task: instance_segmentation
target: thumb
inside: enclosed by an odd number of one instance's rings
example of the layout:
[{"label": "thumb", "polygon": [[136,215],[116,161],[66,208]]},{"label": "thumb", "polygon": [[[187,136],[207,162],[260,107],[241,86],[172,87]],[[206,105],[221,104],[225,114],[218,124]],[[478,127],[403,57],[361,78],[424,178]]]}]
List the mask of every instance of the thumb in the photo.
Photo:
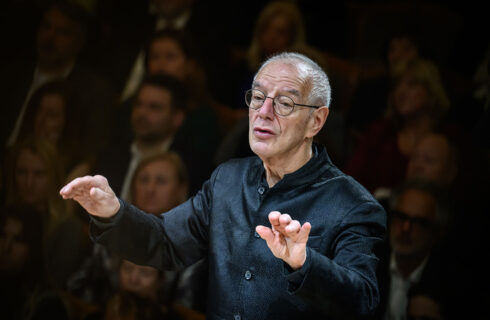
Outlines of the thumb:
[{"label": "thumb", "polygon": [[311,225],[309,222],[305,222],[301,228],[298,235],[298,240],[302,241],[307,242],[311,229]]}]

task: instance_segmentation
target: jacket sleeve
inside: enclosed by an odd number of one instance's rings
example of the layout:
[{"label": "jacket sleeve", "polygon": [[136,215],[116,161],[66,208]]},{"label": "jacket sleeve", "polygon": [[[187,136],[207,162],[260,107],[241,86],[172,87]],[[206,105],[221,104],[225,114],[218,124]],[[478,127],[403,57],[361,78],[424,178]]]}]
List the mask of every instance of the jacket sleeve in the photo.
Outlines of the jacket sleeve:
[{"label": "jacket sleeve", "polygon": [[206,255],[208,239],[208,231],[209,221],[212,204],[212,187],[213,175],[210,180],[206,181],[201,189],[196,195],[177,207],[159,216],[146,213],[120,199],[121,208],[109,221],[103,221],[90,215],[90,229],[89,233],[92,240],[103,245],[121,257],[142,265],[149,265],[161,269],[178,269],[191,264]]},{"label": "jacket sleeve", "polygon": [[290,293],[295,294],[305,299],[329,316],[352,319],[358,319],[367,317],[373,314],[379,302],[379,294],[376,277],[376,268],[379,260],[375,254],[376,246],[380,245],[385,236],[386,224],[386,215],[384,209],[378,204],[374,202],[368,202],[357,206],[344,216],[338,228],[337,235],[333,244],[333,253],[330,257],[312,248],[307,248],[307,260],[302,268],[293,272],[288,272],[289,288]]}]

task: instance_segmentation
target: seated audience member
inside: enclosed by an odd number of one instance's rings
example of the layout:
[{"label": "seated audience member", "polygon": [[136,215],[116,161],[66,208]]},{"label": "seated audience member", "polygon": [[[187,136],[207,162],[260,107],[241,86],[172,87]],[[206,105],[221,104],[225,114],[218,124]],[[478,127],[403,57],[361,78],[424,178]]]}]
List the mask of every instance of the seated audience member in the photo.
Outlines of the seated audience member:
[{"label": "seated audience member", "polygon": [[364,79],[359,82],[353,96],[351,104],[346,114],[346,121],[348,125],[349,134],[353,144],[357,143],[371,122],[383,116],[386,112],[390,92],[397,79],[404,71],[408,63],[412,60],[420,58],[424,55],[421,43],[414,29],[405,31],[397,31],[390,35],[388,40],[383,58],[384,64],[384,71],[379,75]]},{"label": "seated audience member", "polygon": [[[168,211],[187,200],[188,180],[185,166],[178,154],[171,152],[158,153],[142,160],[135,171],[131,186],[131,198],[132,204],[146,212],[152,214],[159,215]],[[192,309],[204,313],[206,304],[207,266],[204,259],[195,263],[176,272],[170,271],[165,271],[166,286],[173,288],[169,293],[169,298],[172,303]]]},{"label": "seated audience member", "polygon": [[376,319],[404,319],[408,300],[408,289],[417,284],[435,283],[437,285],[449,290],[450,286],[458,286],[454,278],[449,286],[450,267],[446,265],[449,261],[442,253],[445,240],[452,221],[452,212],[448,209],[447,195],[444,190],[434,184],[419,180],[408,180],[397,189],[392,196],[388,216],[388,224],[389,236],[386,240],[385,253],[380,255],[380,263],[378,267],[378,281],[380,289],[380,301]]},{"label": "seated audience member", "polygon": [[150,266],[141,266],[127,260],[122,259],[119,270],[119,287],[121,291],[125,291],[133,293],[141,297],[158,303],[166,314],[177,319],[204,319],[203,314],[191,310],[181,305],[174,305],[174,301],[166,299],[164,295],[167,288],[165,288],[165,279],[164,272]]},{"label": "seated audience member", "polygon": [[417,178],[429,180],[443,187],[449,187],[455,179],[458,173],[458,159],[459,155],[456,146],[445,135],[437,133],[429,133],[421,138],[415,146],[413,151],[409,159],[407,169],[407,178]]},{"label": "seated audience member", "polygon": [[188,183],[187,170],[178,153],[170,152],[157,153],[142,160],[135,171],[131,185],[131,196],[130,200],[135,206],[148,213],[159,215],[166,212],[187,200],[188,194]]},{"label": "seated audience member", "polygon": [[201,153],[183,139],[178,138],[186,116],[187,97],[185,88],[181,82],[172,77],[164,75],[153,75],[146,78],[141,85],[133,105],[131,116],[131,126],[132,138],[118,141],[108,145],[104,152],[99,154],[93,171],[97,174],[101,174],[111,179],[115,191],[121,198],[126,199],[130,194],[130,185],[134,171],[140,160],[144,157],[157,152],[171,150],[177,152],[182,158],[189,171],[189,194],[196,192],[208,176],[212,169],[206,161],[202,161]]},{"label": "seated audience member", "polygon": [[105,53],[106,58],[101,59],[107,62],[108,71],[122,94],[119,101],[123,102],[134,94],[145,75],[145,59],[148,39],[156,32],[172,30],[182,31],[193,37],[193,41],[202,58],[203,66],[212,81],[208,82],[213,93],[225,91],[221,88],[227,84],[222,80],[227,71],[226,65],[227,59],[227,41],[223,41],[225,32],[223,15],[216,8],[222,9],[222,4],[207,3],[193,0],[177,1],[145,0],[145,1],[114,3],[108,5],[107,16],[105,20],[109,20],[110,32],[107,49]]},{"label": "seated audience member", "polygon": [[434,131],[445,132],[447,124],[443,121],[449,107],[449,101],[440,78],[437,67],[430,61],[416,58],[408,63],[405,71],[396,84],[390,94],[387,116],[377,119],[371,123],[351,155],[344,169],[346,173],[351,175],[367,188],[371,193],[375,194],[379,188],[393,188],[402,182],[406,175],[408,159],[415,145],[426,134]]},{"label": "seated audience member", "polygon": [[41,216],[43,222],[42,225],[45,231],[43,235],[43,245],[45,270],[49,284],[56,288],[64,289],[68,277],[77,269],[85,254],[89,244],[86,239],[86,233],[83,228],[84,224],[69,208],[57,195],[57,191],[65,181],[65,177],[59,155],[55,147],[45,140],[31,137],[21,141],[10,150],[7,168],[9,174],[7,188],[7,203],[33,206]]},{"label": "seated audience member", "polygon": [[84,140],[89,135],[81,131],[80,115],[82,111],[77,107],[75,99],[73,97],[73,89],[66,80],[55,80],[42,85],[32,96],[27,106],[23,123],[20,129],[19,135],[20,139],[30,136],[34,136],[45,139],[56,147],[60,156],[62,157],[63,166],[67,174],[67,179],[70,180],[74,177],[86,174],[90,165],[93,161],[94,155],[90,153],[90,141]]},{"label": "seated audience member", "polygon": [[[192,145],[195,151],[201,153],[201,162],[208,162],[212,167],[212,159],[221,138],[221,125],[215,111],[218,107],[218,103],[210,94],[207,88],[207,77],[201,62],[201,58],[197,56],[194,40],[186,31],[164,30],[153,35],[149,41],[146,58],[145,71],[146,75],[166,75],[174,77],[183,83],[186,89],[188,103],[186,109],[186,117],[178,136],[176,139]],[[117,112],[118,117],[115,130],[116,137],[128,135],[131,131],[130,118],[131,109],[135,98],[132,94],[119,108]]]},{"label": "seated audience member", "polygon": [[27,106],[33,93],[42,85],[54,80],[65,79],[71,83],[75,100],[82,110],[78,120],[81,125],[84,138],[82,144],[93,152],[99,150],[107,138],[108,132],[107,121],[113,105],[114,93],[111,84],[92,69],[84,65],[78,58],[86,40],[89,17],[82,7],[70,1],[51,1],[44,9],[36,34],[36,50],[34,59],[19,56],[18,61],[13,61],[7,67],[0,86],[0,94],[5,105],[9,106],[0,120],[0,133],[1,147],[9,147],[17,142],[20,129],[25,119]]},{"label": "seated audience member", "polygon": [[[423,178],[431,181],[446,189],[449,195],[451,208],[454,214],[454,223],[450,232],[451,236],[447,240],[446,251],[449,256],[457,251],[460,258],[455,260],[450,266],[454,269],[460,269],[459,274],[467,274],[467,283],[470,284],[477,281],[488,283],[489,279],[485,271],[488,267],[488,262],[479,253],[485,250],[488,242],[482,240],[482,236],[488,229],[488,204],[486,199],[489,192],[488,167],[483,166],[473,158],[477,157],[472,149],[470,139],[466,140],[466,146],[443,134],[433,133],[425,136],[417,143],[408,163],[407,178]],[[470,309],[475,310],[478,305],[486,299],[478,293],[472,300],[477,301]],[[461,294],[461,301],[466,301],[465,295]],[[466,264],[468,260],[474,261],[471,265]],[[474,277],[479,279],[470,280]],[[467,290],[459,290],[463,292]]]},{"label": "seated audience member", "polygon": [[0,214],[0,308],[3,319],[19,320],[25,318],[28,312],[29,302],[36,292],[43,287],[44,283],[43,247],[42,246],[43,230],[41,216],[36,210],[29,206],[8,206],[2,208]]},{"label": "seated audience member", "polygon": [[[440,133],[431,132],[425,135],[418,141],[409,157],[407,166],[406,179],[418,179],[430,181],[451,192],[455,186],[454,182],[459,173],[459,152],[455,144],[447,136]],[[378,188],[376,193],[376,197],[386,208],[387,202],[393,189],[385,188]]]},{"label": "seated audience member", "polygon": [[[152,308],[158,309],[159,319],[204,319],[198,312],[194,312],[182,306],[174,306],[168,299],[168,290],[171,288],[166,288],[165,273],[153,267],[140,265],[134,263],[125,259],[120,259],[117,272],[118,280],[118,288],[109,298],[101,310],[95,312],[86,317],[86,319],[100,319],[104,312],[106,318],[113,313],[117,313],[113,316],[124,316],[120,312],[124,313],[141,312],[136,309],[132,310],[133,307],[137,307],[137,305],[132,305],[136,302],[142,303],[142,306],[152,306]],[[116,300],[124,297],[128,298],[133,295],[135,300],[129,299],[127,306],[118,305]],[[136,319],[142,319],[143,314],[135,313]],[[188,316],[193,315],[193,317]]]}]

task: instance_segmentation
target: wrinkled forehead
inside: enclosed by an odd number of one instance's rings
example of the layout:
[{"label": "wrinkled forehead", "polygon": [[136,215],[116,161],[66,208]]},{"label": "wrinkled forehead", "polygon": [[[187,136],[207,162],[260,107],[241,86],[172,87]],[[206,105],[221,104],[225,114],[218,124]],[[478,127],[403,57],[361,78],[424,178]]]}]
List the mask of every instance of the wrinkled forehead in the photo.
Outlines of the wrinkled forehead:
[{"label": "wrinkled forehead", "polygon": [[296,96],[300,97],[306,94],[308,89],[307,82],[300,72],[297,66],[283,61],[278,61],[276,62],[272,62],[261,68],[258,72],[252,84],[252,87],[266,91],[273,91],[271,90],[288,92]]}]

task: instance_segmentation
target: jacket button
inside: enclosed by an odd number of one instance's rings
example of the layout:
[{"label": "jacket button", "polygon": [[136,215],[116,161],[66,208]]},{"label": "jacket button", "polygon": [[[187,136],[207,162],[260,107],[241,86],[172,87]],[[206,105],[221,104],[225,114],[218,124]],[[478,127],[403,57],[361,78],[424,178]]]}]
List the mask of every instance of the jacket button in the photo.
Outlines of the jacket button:
[{"label": "jacket button", "polygon": [[241,316],[237,314],[238,315],[234,315],[234,320],[241,320]]},{"label": "jacket button", "polygon": [[262,186],[261,185],[258,189],[258,193],[262,195],[264,194],[265,190],[266,189]]},{"label": "jacket button", "polygon": [[254,234],[255,237],[257,238],[261,238],[259,234],[255,231]]},{"label": "jacket button", "polygon": [[244,276],[246,280],[250,280],[252,276],[251,272],[248,270],[246,271]]}]

